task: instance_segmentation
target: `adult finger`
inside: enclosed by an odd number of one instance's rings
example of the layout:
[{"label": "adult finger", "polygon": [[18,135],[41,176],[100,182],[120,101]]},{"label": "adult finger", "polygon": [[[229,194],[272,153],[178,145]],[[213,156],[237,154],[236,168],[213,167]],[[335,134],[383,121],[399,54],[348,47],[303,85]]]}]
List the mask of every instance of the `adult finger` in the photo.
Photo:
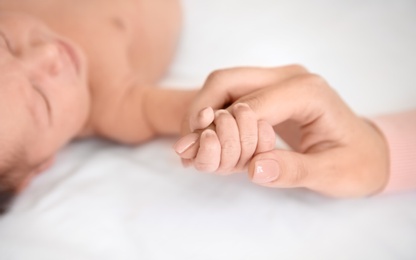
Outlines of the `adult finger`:
[{"label": "adult finger", "polygon": [[[354,151],[345,151],[345,147],[335,147],[323,152],[306,154],[282,150],[275,150],[259,154],[254,157],[250,163],[249,168],[249,175],[253,183],[266,187],[277,188],[289,188],[304,187],[325,195],[339,198],[356,197],[361,197],[376,192],[379,188],[378,180],[374,180],[374,176],[369,176],[367,171],[363,172],[358,171],[351,175],[351,166],[356,159],[353,155]],[[346,161],[338,159],[347,157]],[[381,183],[384,183],[382,178]]]},{"label": "adult finger", "polygon": [[[215,71],[209,75],[201,91],[196,97],[190,108],[189,120],[185,120],[184,128],[186,133],[195,129],[203,129],[204,126],[198,125],[198,113],[203,109],[209,107],[215,108],[214,110],[223,108],[228,104],[232,103],[241,97],[249,93],[259,89],[280,83],[296,76],[307,74],[308,72],[304,67],[297,65],[291,65],[287,66],[271,68],[264,68],[244,67],[220,70]],[[188,129],[190,128],[189,122],[192,124],[192,129]]]},{"label": "adult finger", "polygon": [[[274,126],[286,121],[291,120],[298,122],[300,126],[306,126],[312,123],[321,130],[324,129],[331,134],[335,134],[329,131],[335,128],[343,128],[339,125],[323,125],[335,113],[341,118],[345,119],[354,116],[352,112],[342,101],[335,91],[329,87],[327,83],[320,77],[313,75],[309,75],[294,78],[280,84],[256,91],[238,100],[234,105],[240,103],[247,103],[260,119],[266,120],[270,124]],[[302,141],[302,146],[309,146],[311,140],[306,139]],[[342,123],[334,118],[331,121]]]}]

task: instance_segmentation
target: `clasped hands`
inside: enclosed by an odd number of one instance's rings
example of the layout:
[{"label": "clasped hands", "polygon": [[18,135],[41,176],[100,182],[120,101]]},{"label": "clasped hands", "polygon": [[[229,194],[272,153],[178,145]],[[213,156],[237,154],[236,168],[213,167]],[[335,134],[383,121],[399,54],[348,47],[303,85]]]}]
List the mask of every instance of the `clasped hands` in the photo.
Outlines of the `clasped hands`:
[{"label": "clasped hands", "polygon": [[[382,134],[367,120],[356,115],[322,77],[309,73],[303,66],[293,65],[275,68],[235,68],[216,71],[211,74],[193,102],[183,124],[182,131],[183,137],[173,146],[185,165],[192,166],[201,171],[225,175],[248,170],[249,178],[258,185],[277,188],[303,187],[332,197],[360,197],[374,194],[382,190],[388,179],[389,170],[388,148]],[[291,149],[279,149],[275,147],[276,133]]]}]

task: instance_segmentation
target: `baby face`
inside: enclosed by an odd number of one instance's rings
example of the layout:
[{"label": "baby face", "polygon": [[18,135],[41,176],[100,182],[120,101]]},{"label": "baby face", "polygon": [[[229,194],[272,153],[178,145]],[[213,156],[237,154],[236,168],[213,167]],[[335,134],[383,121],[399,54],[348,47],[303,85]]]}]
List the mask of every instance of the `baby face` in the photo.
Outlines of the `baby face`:
[{"label": "baby face", "polygon": [[86,61],[79,47],[68,40],[51,31],[44,23],[33,17],[16,13],[0,12],[0,170],[11,154],[18,154],[23,157],[18,161],[33,167],[51,158],[55,152],[77,134],[84,125],[87,119],[89,110],[89,98],[86,75]]}]

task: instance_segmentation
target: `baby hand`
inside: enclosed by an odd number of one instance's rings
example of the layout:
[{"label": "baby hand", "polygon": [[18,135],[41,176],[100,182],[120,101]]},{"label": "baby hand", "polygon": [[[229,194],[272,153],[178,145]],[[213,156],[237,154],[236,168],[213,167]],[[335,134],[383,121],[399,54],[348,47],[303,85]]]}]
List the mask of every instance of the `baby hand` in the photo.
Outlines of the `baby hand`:
[{"label": "baby hand", "polygon": [[252,109],[246,104],[242,103],[236,103],[226,110],[222,109],[215,112],[211,108],[207,108],[201,111],[196,119],[189,121],[190,125],[199,129],[181,138],[174,146],[175,150],[181,158],[190,163],[199,171],[228,174],[245,170],[253,156],[262,152],[271,151],[275,145],[275,133],[271,125],[263,120],[258,120],[256,115]]}]

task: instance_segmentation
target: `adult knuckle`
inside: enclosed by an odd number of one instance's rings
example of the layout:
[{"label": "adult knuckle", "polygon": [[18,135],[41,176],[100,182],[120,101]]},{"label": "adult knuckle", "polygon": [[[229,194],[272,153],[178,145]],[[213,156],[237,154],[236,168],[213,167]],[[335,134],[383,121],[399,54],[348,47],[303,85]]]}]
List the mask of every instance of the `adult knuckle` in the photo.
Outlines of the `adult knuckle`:
[{"label": "adult knuckle", "polygon": [[303,76],[303,79],[308,86],[310,87],[323,88],[328,86],[328,85],[325,79],[321,76],[317,74],[308,74]]},{"label": "adult knuckle", "polygon": [[290,64],[292,65],[288,65],[288,67],[290,70],[297,71],[299,73],[308,73],[308,69],[304,66],[300,64]]},{"label": "adult knuckle", "polygon": [[219,84],[222,83],[229,73],[229,70],[227,69],[219,69],[214,71],[209,74],[206,81],[215,85],[215,84]]},{"label": "adult knuckle", "polygon": [[291,85],[297,88],[304,93],[308,93],[314,96],[318,97],[322,97],[330,92],[331,92],[331,88],[325,79],[319,75],[315,74],[309,74],[311,73],[297,77],[294,83],[296,84]]}]

